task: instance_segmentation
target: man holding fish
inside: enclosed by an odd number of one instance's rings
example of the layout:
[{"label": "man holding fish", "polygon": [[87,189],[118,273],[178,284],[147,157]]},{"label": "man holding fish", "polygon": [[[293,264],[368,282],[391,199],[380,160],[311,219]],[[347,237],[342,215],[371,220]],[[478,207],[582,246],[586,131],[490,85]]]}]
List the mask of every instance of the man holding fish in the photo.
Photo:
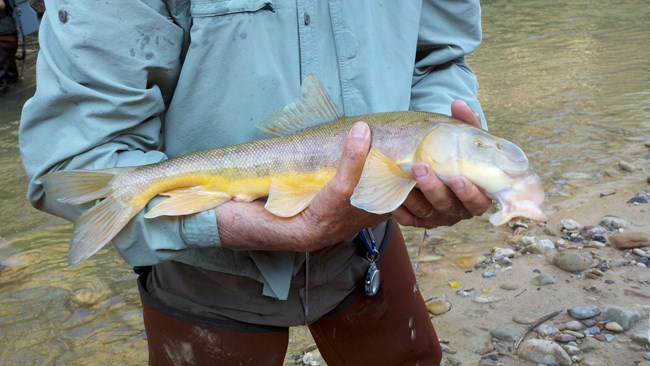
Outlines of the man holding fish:
[{"label": "man holding fish", "polygon": [[[413,125],[384,128],[396,114],[374,115],[380,112],[413,110],[450,114],[470,125],[481,126],[476,79],[463,58],[481,43],[479,1],[435,1],[378,3],[374,1],[125,1],[118,8],[107,2],[61,2],[52,0],[42,21],[37,94],[25,105],[20,132],[21,154],[30,179],[29,198],[35,207],[76,222],[68,260],[73,265],[89,257],[111,240],[121,256],[138,270],[151,365],[194,364],[282,365],[287,348],[289,326],[307,324],[327,365],[374,365],[439,364],[441,356],[440,346],[418,287],[405,245],[397,224],[428,228],[450,224],[486,212],[491,201],[473,182],[453,171],[441,181],[429,165],[412,158],[419,139],[410,143],[408,131],[419,131],[438,123],[429,115],[415,114]],[[393,195],[374,189],[385,181]],[[271,140],[264,131],[280,136]]]}]

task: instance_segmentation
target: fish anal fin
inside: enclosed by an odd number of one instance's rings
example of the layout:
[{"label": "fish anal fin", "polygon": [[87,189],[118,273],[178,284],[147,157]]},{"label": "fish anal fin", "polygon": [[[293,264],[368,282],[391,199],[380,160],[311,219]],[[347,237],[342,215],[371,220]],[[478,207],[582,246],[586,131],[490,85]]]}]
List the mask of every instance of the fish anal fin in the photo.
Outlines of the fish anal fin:
[{"label": "fish anal fin", "polygon": [[398,208],[403,202],[416,183],[412,174],[406,170],[411,165],[407,163],[396,163],[377,148],[372,148],[368,155],[361,178],[355,189],[351,199],[351,204],[366,211],[379,214],[391,212]]},{"label": "fish anal fin", "polygon": [[176,216],[192,214],[210,209],[230,200],[232,196],[223,192],[210,191],[200,186],[186,187],[172,190],[161,193],[160,195],[169,196],[169,198],[155,206],[145,214],[145,218],[152,218],[160,216]]},{"label": "fish anal fin", "polygon": [[257,125],[257,128],[272,135],[281,136],[287,135],[298,131],[304,129],[335,121],[343,116],[329,96],[318,77],[315,74],[311,73],[305,77],[301,86],[301,94],[290,103],[282,109],[268,116]]},{"label": "fish anal fin", "polygon": [[330,174],[318,174],[310,177],[290,176],[282,178],[276,178],[272,179],[268,199],[265,205],[266,209],[277,216],[284,217],[288,217],[295,216],[307,207],[330,178]]}]

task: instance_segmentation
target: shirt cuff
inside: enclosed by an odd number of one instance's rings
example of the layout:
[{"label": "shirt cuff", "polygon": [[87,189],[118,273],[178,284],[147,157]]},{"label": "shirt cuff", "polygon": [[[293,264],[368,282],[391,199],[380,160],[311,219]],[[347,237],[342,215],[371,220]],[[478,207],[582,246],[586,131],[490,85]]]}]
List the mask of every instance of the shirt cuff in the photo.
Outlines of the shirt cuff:
[{"label": "shirt cuff", "polygon": [[221,247],[221,243],[218,232],[216,214],[214,209],[210,209],[196,214],[184,216],[181,219],[181,234],[186,244],[190,248]]}]

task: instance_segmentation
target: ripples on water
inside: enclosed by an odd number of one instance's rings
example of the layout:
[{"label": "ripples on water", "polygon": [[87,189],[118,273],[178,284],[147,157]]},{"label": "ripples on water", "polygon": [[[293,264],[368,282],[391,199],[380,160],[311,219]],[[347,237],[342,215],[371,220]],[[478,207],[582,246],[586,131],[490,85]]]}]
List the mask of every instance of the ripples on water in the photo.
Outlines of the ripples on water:
[{"label": "ripples on water", "polygon": [[[480,95],[492,133],[513,140],[526,151],[550,193],[550,202],[574,193],[581,185],[563,185],[567,173],[583,173],[597,180],[621,158],[643,155],[642,141],[650,140],[650,10],[647,1],[633,0],[613,3],[580,1],[490,1],[483,4],[484,44],[469,60],[480,80]],[[31,52],[24,81],[9,94],[0,98],[0,198],[2,202],[0,236],[0,345],[0,365],[57,365],[146,364],[146,347],[133,274],[114,251],[102,251],[79,266],[69,267],[65,264],[70,225],[29,208],[24,199],[27,180],[20,165],[17,143],[19,107],[33,92],[33,56]],[[452,263],[461,256],[480,254],[503,242],[507,236],[504,230],[492,227],[482,219],[475,219],[449,228],[432,230],[423,245],[421,231],[407,230],[412,258],[442,254],[437,273],[441,285],[458,270]],[[303,334],[293,338],[290,348],[299,351],[308,338]]]}]

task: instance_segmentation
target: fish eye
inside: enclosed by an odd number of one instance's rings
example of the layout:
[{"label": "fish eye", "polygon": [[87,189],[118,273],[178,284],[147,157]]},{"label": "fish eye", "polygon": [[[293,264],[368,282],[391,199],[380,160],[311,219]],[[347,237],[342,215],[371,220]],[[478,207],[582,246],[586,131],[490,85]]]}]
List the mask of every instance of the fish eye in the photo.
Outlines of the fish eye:
[{"label": "fish eye", "polygon": [[483,149],[487,148],[487,146],[483,141],[479,140],[478,140],[476,141],[475,142],[475,146],[479,149]]},{"label": "fish eye", "polygon": [[503,147],[501,143],[499,142],[496,143],[496,147],[498,150],[502,150]]}]

